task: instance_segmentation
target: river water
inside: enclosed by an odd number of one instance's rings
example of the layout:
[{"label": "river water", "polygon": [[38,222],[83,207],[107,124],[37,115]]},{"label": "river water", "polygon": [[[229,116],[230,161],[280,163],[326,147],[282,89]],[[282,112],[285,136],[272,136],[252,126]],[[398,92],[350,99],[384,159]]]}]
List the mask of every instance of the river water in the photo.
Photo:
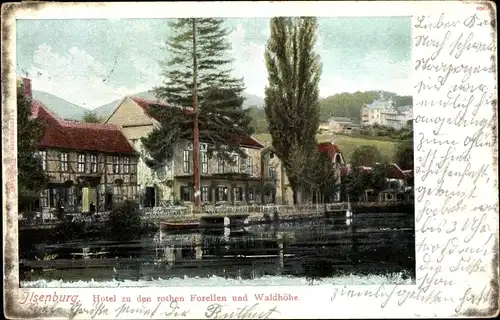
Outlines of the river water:
[{"label": "river water", "polygon": [[140,239],[129,241],[116,241],[101,235],[68,241],[46,240],[36,243],[26,238],[20,242],[21,254],[20,280],[22,287],[94,287],[173,286],[292,285],[320,283],[343,284],[384,284],[389,283],[412,284],[415,277],[415,261],[413,217],[405,214],[393,214],[382,219],[368,216],[359,217],[350,225],[324,218],[309,221],[282,223],[180,232],[154,230],[144,235]]}]

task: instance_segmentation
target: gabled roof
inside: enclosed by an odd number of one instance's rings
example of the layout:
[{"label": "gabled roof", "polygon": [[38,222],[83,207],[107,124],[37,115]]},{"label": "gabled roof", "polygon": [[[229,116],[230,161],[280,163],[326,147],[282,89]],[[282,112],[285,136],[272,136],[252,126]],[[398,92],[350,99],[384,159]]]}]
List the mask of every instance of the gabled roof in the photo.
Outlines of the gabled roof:
[{"label": "gabled roof", "polygon": [[328,120],[332,120],[338,123],[355,123],[355,121],[347,117],[333,117]]},{"label": "gabled roof", "polygon": [[335,143],[331,142],[322,142],[324,143],[319,143],[317,146],[317,150],[320,152],[327,152],[331,161],[334,161],[336,155],[341,153],[338,147]]},{"label": "gabled roof", "polygon": [[44,123],[45,127],[44,135],[37,145],[41,148],[51,148],[81,150],[110,153],[127,153],[131,154],[136,153],[134,149],[119,129],[118,127],[110,124],[92,123],[85,123],[65,120],[61,119],[50,113],[47,109],[41,102],[34,100],[31,106],[31,116],[39,119]]},{"label": "gabled roof", "polygon": [[[412,170],[406,170],[404,171],[396,164],[393,163],[386,166],[387,179],[399,179],[403,180],[408,178],[412,176],[413,172]],[[351,166],[346,166],[344,170],[342,171],[342,175],[348,175],[352,170]],[[369,172],[369,171],[373,170],[373,167],[359,166],[358,168],[365,172]]]},{"label": "gabled roof", "polygon": [[370,109],[383,109],[391,107],[392,103],[392,101],[388,100],[376,100],[369,104],[365,104],[364,106]]},{"label": "gabled roof", "polygon": [[[129,98],[149,116],[148,112],[151,106],[156,106],[168,108],[173,108],[177,107],[158,100],[150,100],[137,97],[130,96]],[[232,137],[233,142],[238,143],[241,147],[256,148],[260,149],[264,147],[261,143],[251,136],[241,136],[239,137]],[[183,108],[184,114],[188,115],[193,113],[193,108]],[[155,118],[153,119],[157,121],[161,121],[161,119]]]},{"label": "gabled roof", "polygon": [[[138,106],[149,116],[149,110],[151,106],[157,106],[167,108],[174,108],[177,106],[170,105],[166,103],[162,102],[158,100],[152,100],[135,97],[131,96],[130,99]],[[191,108],[183,108],[183,110],[186,115],[191,114],[193,113],[193,109]],[[154,118],[156,119],[154,120],[160,121],[161,119]]]}]

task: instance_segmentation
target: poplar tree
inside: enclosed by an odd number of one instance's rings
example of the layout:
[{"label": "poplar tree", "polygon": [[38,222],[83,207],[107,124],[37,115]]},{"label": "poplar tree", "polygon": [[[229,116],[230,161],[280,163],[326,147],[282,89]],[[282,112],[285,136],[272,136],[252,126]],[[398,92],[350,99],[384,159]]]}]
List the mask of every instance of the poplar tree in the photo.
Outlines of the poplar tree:
[{"label": "poplar tree", "polygon": [[19,83],[17,86],[17,157],[18,179],[18,209],[21,213],[24,209],[29,209],[35,200],[39,198],[41,192],[48,181],[48,177],[43,170],[41,160],[37,155],[37,144],[43,136],[44,132],[44,125],[39,119],[31,118],[31,98],[25,95],[23,84]]},{"label": "poplar tree", "polygon": [[265,90],[265,111],[274,150],[283,163],[293,191],[294,203],[301,202],[302,192],[307,190],[314,183],[311,163],[317,159],[316,148],[316,135],[319,125],[319,83],[321,72],[320,57],[313,51],[316,40],[317,22],[315,17],[279,17],[271,19],[270,26],[271,32],[265,54],[265,59],[268,72],[268,84]]}]

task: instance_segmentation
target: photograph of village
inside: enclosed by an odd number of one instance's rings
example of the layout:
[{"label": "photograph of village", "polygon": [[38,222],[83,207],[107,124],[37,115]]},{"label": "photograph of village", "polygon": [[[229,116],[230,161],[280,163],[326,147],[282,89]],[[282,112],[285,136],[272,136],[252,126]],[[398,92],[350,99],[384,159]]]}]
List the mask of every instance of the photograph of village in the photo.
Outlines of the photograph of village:
[{"label": "photograph of village", "polygon": [[411,94],[411,26],[409,17],[278,17],[270,18],[237,18],[16,20],[19,277],[21,287],[212,286],[238,285],[413,284],[415,280],[413,161],[413,100]]}]

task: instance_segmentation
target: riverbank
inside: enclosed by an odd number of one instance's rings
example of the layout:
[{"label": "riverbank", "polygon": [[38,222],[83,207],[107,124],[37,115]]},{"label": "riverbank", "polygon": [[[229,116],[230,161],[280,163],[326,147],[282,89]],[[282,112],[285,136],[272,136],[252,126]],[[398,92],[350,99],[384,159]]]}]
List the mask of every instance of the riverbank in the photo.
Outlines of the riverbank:
[{"label": "riverbank", "polygon": [[359,274],[348,274],[311,281],[305,277],[281,276],[264,276],[252,279],[235,279],[218,276],[202,277],[179,277],[168,279],[159,278],[155,279],[134,281],[130,280],[116,281],[81,281],[48,280],[20,281],[20,288],[113,288],[136,287],[183,287],[187,286],[200,287],[211,287],[215,286],[220,287],[249,286],[305,286],[310,285],[331,287],[333,285],[388,285],[392,284],[396,285],[413,285],[416,280],[404,272],[398,272],[399,273],[365,275]]},{"label": "riverbank", "polygon": [[[200,222],[203,218],[236,218],[242,221],[246,219],[246,223],[251,225],[266,224],[280,222],[289,222],[336,216],[340,219],[346,215],[347,203],[337,203],[339,204],[316,205],[305,210],[295,210],[290,206],[268,206],[267,211],[247,211],[243,210],[234,212],[230,210],[226,212],[190,214],[182,215],[148,216],[144,216],[142,225],[139,229],[151,230],[159,227],[160,222],[187,224]],[[374,213],[399,213],[407,215],[414,215],[414,202],[382,203],[355,203],[351,204],[353,219],[359,214]],[[101,229],[106,228],[106,224],[104,220],[96,221],[89,219],[88,221],[76,222],[65,222],[57,221],[49,223],[37,223],[19,224],[19,231],[30,231],[41,229],[45,230],[60,229],[65,227],[64,224],[68,227],[86,228]]]},{"label": "riverbank", "polygon": [[51,239],[34,239],[32,234],[21,233],[20,246],[20,279],[24,281],[57,281],[61,279],[68,281],[88,281],[92,279],[99,282],[128,280],[143,281],[161,278],[167,281],[177,278],[209,278],[213,276],[248,281],[266,276],[318,279],[336,277],[341,273],[371,274],[386,274],[406,271],[414,275],[414,231],[411,227],[413,219],[400,213],[360,213],[351,227],[333,217],[325,217],[294,222],[281,222],[243,227],[193,230],[180,232],[153,230],[137,236],[138,240],[115,240],[103,230],[77,234],[73,232],[64,240],[52,234]]},{"label": "riverbank", "polygon": [[414,214],[415,208],[414,202],[404,202],[386,203],[382,203],[374,202],[372,203],[354,203],[351,205],[352,207],[353,214],[370,213],[397,213]]}]

